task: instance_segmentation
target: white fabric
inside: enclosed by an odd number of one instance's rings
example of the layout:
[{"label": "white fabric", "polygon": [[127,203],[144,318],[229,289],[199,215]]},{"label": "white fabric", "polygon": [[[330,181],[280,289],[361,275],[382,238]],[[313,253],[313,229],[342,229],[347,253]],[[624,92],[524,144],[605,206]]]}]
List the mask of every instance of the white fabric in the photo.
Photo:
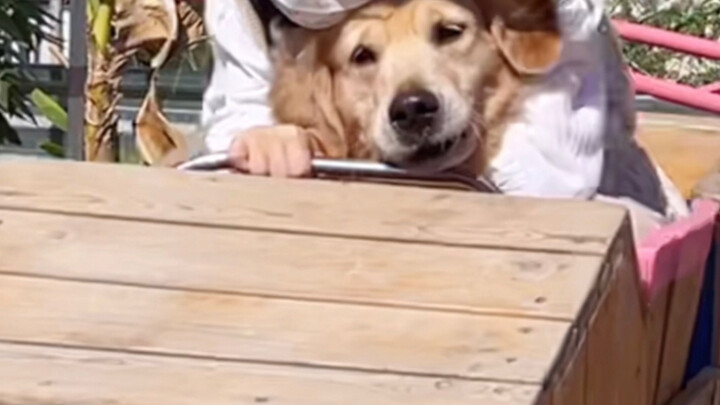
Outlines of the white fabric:
[{"label": "white fabric", "polygon": [[208,0],[205,17],[212,40],[214,55],[214,65],[211,79],[204,95],[202,117],[202,124],[205,129],[206,147],[210,153],[226,151],[235,135],[248,128],[273,124],[274,120],[268,100],[272,75],[272,67],[266,51],[266,47],[253,24],[247,23],[256,17],[248,14],[253,9],[244,8],[237,0]]},{"label": "white fabric", "polygon": [[[248,0],[207,0],[205,19],[213,43],[215,63],[210,83],[204,95],[202,121],[206,133],[205,140],[207,151],[213,153],[227,150],[233,138],[239,133],[252,127],[270,125],[275,123],[268,100],[272,75],[272,67],[266,51],[266,47],[254,24],[256,16],[252,15]],[[311,28],[320,28],[332,25],[343,18],[345,12],[363,5],[372,0],[272,0],[275,5],[299,25]]]},{"label": "white fabric", "polygon": [[558,65],[542,82],[531,89],[521,109],[520,118],[508,127],[500,153],[490,164],[490,177],[507,194],[513,195],[594,199],[619,203],[629,208],[635,218],[644,210],[643,218],[658,218],[653,212],[659,212],[665,218],[671,220],[688,214],[687,204],[675,186],[635,141],[635,118],[633,93],[621,54],[616,46],[610,21],[604,13],[602,0],[559,0],[558,9],[564,48]]},{"label": "white fabric", "polygon": [[585,0],[560,0],[558,7],[564,47],[559,64],[528,97],[523,106],[521,119],[510,125],[504,137],[504,145],[497,158],[492,161],[490,175],[499,187],[508,194],[587,198],[594,197],[600,183],[603,161],[607,104],[607,95],[605,90],[606,74],[602,60],[603,56],[602,45],[603,36],[599,29],[603,14],[603,9]]},{"label": "white fabric", "polygon": [[[651,164],[633,163],[642,150],[633,143],[634,124],[621,121],[617,126],[608,117],[608,110],[615,104],[611,117],[624,114],[626,101],[611,100],[618,92],[617,74],[622,72],[622,66],[608,63],[608,51],[611,38],[602,0],[557,0],[564,46],[560,63],[529,95],[522,107],[522,119],[509,125],[500,154],[491,163],[490,176],[505,193],[516,195],[596,199],[603,179],[612,178],[603,192],[612,197],[627,196],[620,181],[631,174],[642,187],[630,197],[646,205],[658,198],[651,183],[657,183],[656,168]],[[244,23],[248,18],[237,5],[248,0],[207,0],[213,4],[207,17],[213,28],[216,64],[211,83],[205,95],[203,123],[207,128],[206,144],[210,152],[226,151],[234,135],[244,129],[274,123],[267,99],[272,70],[264,45],[252,39],[252,31]],[[363,5],[370,0],[271,0],[297,24],[312,28],[325,27],[337,21],[350,9]],[[677,203],[674,212],[688,212],[672,184],[662,183],[665,199]],[[624,162],[612,168],[613,173],[603,172],[608,145],[617,149],[622,159],[612,158]],[[635,120],[630,113],[625,121]]]},{"label": "white fabric", "polygon": [[348,11],[362,6],[372,0],[272,0],[276,7],[286,15],[292,21],[301,26],[312,29],[320,29],[329,27],[339,22],[346,16]]}]

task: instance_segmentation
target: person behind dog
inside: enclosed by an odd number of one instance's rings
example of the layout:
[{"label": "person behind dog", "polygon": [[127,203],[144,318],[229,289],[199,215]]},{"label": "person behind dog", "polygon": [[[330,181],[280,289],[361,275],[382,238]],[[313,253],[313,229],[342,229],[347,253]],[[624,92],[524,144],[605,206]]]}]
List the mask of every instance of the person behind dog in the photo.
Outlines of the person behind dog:
[{"label": "person behind dog", "polygon": [[[634,209],[646,210],[657,222],[688,213],[686,205],[673,185],[634,140],[635,123],[634,96],[624,61],[601,0],[556,0],[563,45],[561,60],[542,80],[560,97],[536,97],[530,106],[527,126],[491,162],[488,175],[505,194],[530,196],[599,199],[620,202]],[[215,63],[210,84],[205,94],[203,106],[203,124],[206,129],[205,143],[209,152],[229,152],[236,169],[250,174],[280,177],[298,177],[308,175],[311,169],[311,156],[301,129],[291,125],[279,125],[274,120],[269,100],[273,69],[267,43],[266,28],[271,18],[280,13],[299,26],[311,29],[327,28],[343,20],[347,13],[373,0],[207,0],[206,23],[213,42]]]}]

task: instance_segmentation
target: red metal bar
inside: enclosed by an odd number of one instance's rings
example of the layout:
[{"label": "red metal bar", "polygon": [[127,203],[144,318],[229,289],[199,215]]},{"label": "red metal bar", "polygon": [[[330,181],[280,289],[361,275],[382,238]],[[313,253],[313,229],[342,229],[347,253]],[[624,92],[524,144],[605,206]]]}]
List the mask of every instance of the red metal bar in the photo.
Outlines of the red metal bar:
[{"label": "red metal bar", "polygon": [[715,41],[669,31],[661,29],[628,22],[620,20],[612,20],[621,37],[629,41],[638,42],[662,47],[681,52],[691,54],[696,56],[720,60],[720,42]]},{"label": "red metal bar", "polygon": [[632,76],[635,84],[636,92],[641,93],[649,94],[658,98],[715,113],[720,114],[720,95],[683,85],[655,78],[636,72],[632,72]]}]

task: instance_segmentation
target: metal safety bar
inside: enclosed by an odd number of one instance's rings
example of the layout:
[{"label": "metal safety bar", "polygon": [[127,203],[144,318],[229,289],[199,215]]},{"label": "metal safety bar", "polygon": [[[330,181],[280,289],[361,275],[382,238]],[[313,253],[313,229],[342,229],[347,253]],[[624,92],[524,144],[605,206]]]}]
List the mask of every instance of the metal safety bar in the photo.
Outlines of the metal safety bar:
[{"label": "metal safety bar", "polygon": [[[319,178],[341,180],[375,182],[405,185],[418,185],[434,187],[453,188],[488,193],[500,193],[499,189],[488,179],[482,176],[477,177],[458,172],[428,173],[402,169],[379,162],[352,160],[314,159],[312,163],[313,174]],[[196,171],[211,171],[232,168],[231,162],[227,154],[219,153],[199,157],[178,166],[179,170]]]}]

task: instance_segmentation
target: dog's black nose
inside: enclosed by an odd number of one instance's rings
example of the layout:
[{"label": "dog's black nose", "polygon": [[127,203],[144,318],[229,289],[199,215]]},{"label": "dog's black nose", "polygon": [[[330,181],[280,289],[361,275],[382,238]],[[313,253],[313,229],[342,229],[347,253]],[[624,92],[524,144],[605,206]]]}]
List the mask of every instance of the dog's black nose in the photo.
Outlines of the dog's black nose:
[{"label": "dog's black nose", "polygon": [[440,108],[438,99],[433,93],[423,90],[418,90],[398,94],[393,101],[389,109],[389,115],[390,121],[401,141],[405,143],[416,143],[422,139],[430,135],[437,117]]}]

